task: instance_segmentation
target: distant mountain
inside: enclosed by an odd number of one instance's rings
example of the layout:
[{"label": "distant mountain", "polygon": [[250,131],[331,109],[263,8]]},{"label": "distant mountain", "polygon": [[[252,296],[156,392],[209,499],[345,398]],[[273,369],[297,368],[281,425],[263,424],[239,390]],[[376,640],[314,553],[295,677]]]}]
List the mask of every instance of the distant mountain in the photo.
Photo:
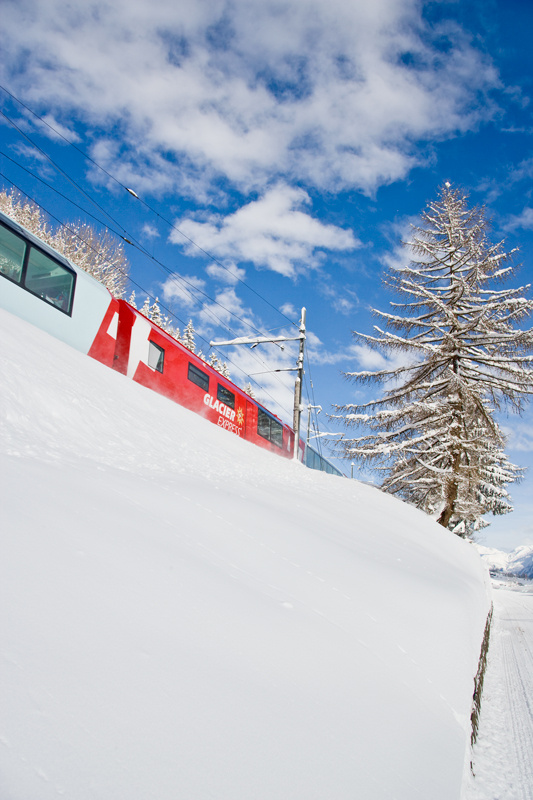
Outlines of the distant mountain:
[{"label": "distant mountain", "polygon": [[533,578],[533,546],[529,545],[524,545],[516,548],[509,556],[507,571],[516,576],[523,577]]},{"label": "distant mountain", "polygon": [[494,548],[485,547],[480,545],[476,545],[482,559],[489,567],[489,569],[518,577],[524,577],[533,579],[533,545],[524,545],[518,546],[512,553],[507,553]]}]

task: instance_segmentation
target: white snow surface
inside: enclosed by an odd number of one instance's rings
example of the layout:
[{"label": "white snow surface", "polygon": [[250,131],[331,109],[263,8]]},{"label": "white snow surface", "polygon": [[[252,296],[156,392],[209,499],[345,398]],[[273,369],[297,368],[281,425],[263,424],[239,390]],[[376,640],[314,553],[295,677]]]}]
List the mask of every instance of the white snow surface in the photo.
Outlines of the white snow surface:
[{"label": "white snow surface", "polygon": [[533,800],[533,716],[531,706],[533,691],[533,583],[501,578],[494,583],[494,615],[490,639],[487,670],[485,678],[478,739],[473,752],[473,774],[466,772],[462,800]]},{"label": "white snow surface", "polygon": [[439,527],[422,513],[367,485],[311,471],[243,441],[97,363],[6,312],[0,311],[0,461],[2,477],[0,587],[0,797],[4,800],[67,798],[71,800],[209,800],[373,800],[378,798],[452,800],[460,796],[464,764],[469,762],[469,714],[482,634],[490,603],[487,573],[475,548]]}]

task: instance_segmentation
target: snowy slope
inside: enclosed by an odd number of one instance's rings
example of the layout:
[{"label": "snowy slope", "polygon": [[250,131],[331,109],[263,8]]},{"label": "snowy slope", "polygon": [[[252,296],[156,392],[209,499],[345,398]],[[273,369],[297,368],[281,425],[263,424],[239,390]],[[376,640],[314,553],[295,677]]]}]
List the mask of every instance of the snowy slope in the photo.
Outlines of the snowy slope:
[{"label": "snowy slope", "polygon": [[489,603],[485,570],[474,548],[438,527],[424,515],[367,485],[311,471],[258,449],[118,375],[6,313],[0,311],[0,466],[2,477],[0,586],[2,677],[0,684],[0,797],[4,800],[65,797],[76,800],[177,800],[303,800],[458,799],[469,732],[468,719],[482,632]]}]

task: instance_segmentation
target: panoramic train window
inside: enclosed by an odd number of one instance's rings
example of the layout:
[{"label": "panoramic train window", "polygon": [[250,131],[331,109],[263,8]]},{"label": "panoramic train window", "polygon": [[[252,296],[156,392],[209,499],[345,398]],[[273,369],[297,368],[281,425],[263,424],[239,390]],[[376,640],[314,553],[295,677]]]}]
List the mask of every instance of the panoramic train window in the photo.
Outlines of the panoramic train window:
[{"label": "panoramic train window", "polygon": [[209,387],[209,376],[193,364],[189,362],[188,367],[188,379],[197,385],[205,391],[208,391]]},{"label": "panoramic train window", "polygon": [[164,361],[164,349],[159,346],[153,342],[149,340],[148,366],[161,373],[163,373]]},{"label": "panoramic train window", "polygon": [[0,225],[0,273],[14,281],[20,283],[26,248],[26,243],[20,237],[13,233],[2,225]]},{"label": "panoramic train window", "polygon": [[283,441],[283,430],[282,425],[259,408],[258,409],[258,418],[257,431],[259,435],[280,447],[282,447]]},{"label": "panoramic train window", "polygon": [[232,409],[235,409],[235,394],[230,391],[225,387],[219,384],[217,386],[217,399]]},{"label": "panoramic train window", "polygon": [[72,302],[75,278],[75,274],[32,246],[30,253],[24,283],[26,289],[68,314],[70,314]]}]

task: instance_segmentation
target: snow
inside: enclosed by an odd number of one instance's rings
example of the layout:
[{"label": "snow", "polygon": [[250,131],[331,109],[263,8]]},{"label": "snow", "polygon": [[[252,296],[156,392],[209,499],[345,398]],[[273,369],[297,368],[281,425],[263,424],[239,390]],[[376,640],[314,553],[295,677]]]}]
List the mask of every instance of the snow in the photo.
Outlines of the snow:
[{"label": "snow", "polygon": [[464,764],[469,762],[469,714],[482,634],[490,603],[487,573],[474,547],[439,527],[425,515],[368,485],[312,471],[254,447],[75,351],[6,312],[0,311],[0,363],[3,379],[0,400],[0,460],[4,498],[1,506],[0,615],[0,795],[3,800],[47,800],[61,796],[83,800],[214,798],[218,800],[377,800],[381,798],[451,800],[460,796]]},{"label": "snow", "polygon": [[504,582],[500,579],[496,584],[498,590],[494,592],[494,613],[478,738],[473,755],[473,775],[466,773],[463,800],[531,800],[533,796],[533,716],[531,712],[531,699],[533,692],[533,652],[531,645],[533,638],[533,583]]},{"label": "snow", "polygon": [[507,575],[512,575],[518,577],[533,578],[533,545],[521,545],[516,548],[510,553],[504,552],[497,549],[476,545],[482,559],[493,572],[501,572]]}]

